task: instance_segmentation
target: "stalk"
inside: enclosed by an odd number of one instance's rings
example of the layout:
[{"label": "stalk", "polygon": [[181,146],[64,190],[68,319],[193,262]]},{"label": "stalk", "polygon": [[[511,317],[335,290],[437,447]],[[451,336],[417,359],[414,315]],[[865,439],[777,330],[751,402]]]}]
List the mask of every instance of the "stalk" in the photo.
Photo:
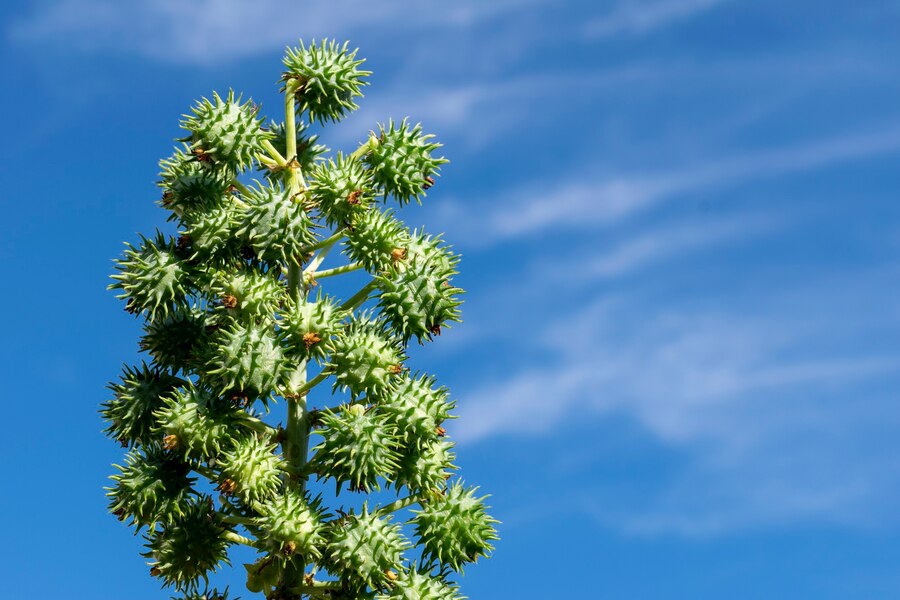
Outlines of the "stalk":
[{"label": "stalk", "polygon": [[[295,473],[302,472],[307,461],[310,427],[305,394],[292,394],[287,400],[287,425],[285,431],[283,445],[283,453],[290,470]],[[296,122],[294,88],[289,81],[285,87],[285,129],[287,158],[284,165],[286,169],[286,184],[293,198],[299,191],[302,175],[298,174],[300,167],[296,157]],[[293,261],[289,264],[288,277],[289,292],[295,299],[306,293],[301,267]],[[282,583],[285,587],[301,584],[306,565],[303,557],[297,556],[292,559],[294,570],[285,570]],[[298,487],[301,493],[305,491],[306,477],[302,476],[290,477],[286,478],[286,485]],[[302,383],[306,381],[306,362],[300,366],[299,378]],[[302,388],[310,389],[305,384]]]}]

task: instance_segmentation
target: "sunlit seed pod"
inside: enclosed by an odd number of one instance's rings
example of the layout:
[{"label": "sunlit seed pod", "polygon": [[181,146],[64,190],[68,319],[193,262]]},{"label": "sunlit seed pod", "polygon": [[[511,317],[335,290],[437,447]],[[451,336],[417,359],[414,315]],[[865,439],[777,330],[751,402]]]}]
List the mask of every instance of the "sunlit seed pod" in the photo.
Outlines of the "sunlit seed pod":
[{"label": "sunlit seed pod", "polygon": [[360,514],[350,515],[339,522],[333,522],[327,533],[328,541],[326,548],[325,565],[328,570],[351,582],[361,583],[377,589],[385,585],[388,580],[386,572],[400,570],[402,553],[411,546],[403,536],[399,524],[390,523],[389,517],[382,518],[370,513],[365,506]]},{"label": "sunlit seed pod", "polygon": [[310,200],[315,203],[326,223],[331,226],[339,226],[351,224],[356,218],[367,210],[374,198],[374,188],[370,172],[357,160],[339,153],[335,158],[319,163],[311,172],[308,192]]},{"label": "sunlit seed pod", "polygon": [[346,390],[355,398],[364,393],[374,398],[391,389],[402,370],[401,365],[405,358],[400,341],[390,332],[386,330],[384,323],[367,314],[363,314],[351,320],[332,342],[329,367],[334,373],[334,388]]},{"label": "sunlit seed pod", "polygon": [[349,50],[347,41],[342,46],[333,40],[323,39],[319,45],[314,42],[306,47],[301,40],[299,47],[288,48],[283,61],[285,69],[284,75],[285,85],[289,92],[294,93],[300,112],[308,115],[310,120],[322,123],[339,120],[358,108],[353,99],[362,96],[360,89],[368,83],[364,79],[372,73],[359,69],[364,60],[356,58],[356,50]]},{"label": "sunlit seed pod", "polygon": [[216,571],[220,564],[230,564],[227,555],[229,543],[225,536],[226,527],[216,518],[208,499],[200,498],[188,506],[184,513],[163,527],[148,533],[146,537],[147,552],[143,555],[151,560],[151,573],[162,581],[165,586],[172,586],[181,591],[195,592],[200,584],[208,585],[208,575]]},{"label": "sunlit seed pod", "polygon": [[276,392],[276,388],[284,381],[287,365],[279,339],[271,325],[237,322],[223,326],[217,331],[211,344],[206,368],[204,374],[206,381],[222,393],[242,394],[250,399],[261,399],[265,401]]},{"label": "sunlit seed pod", "polygon": [[258,108],[250,101],[242,103],[231,90],[225,99],[214,93],[212,102],[205,98],[196,104],[192,111],[182,122],[182,127],[191,133],[191,147],[194,154],[202,162],[209,162],[214,166],[240,172],[248,168],[256,161],[256,157],[264,151],[263,142],[271,138],[271,134],[262,128],[261,121],[257,116]]},{"label": "sunlit seed pod", "polygon": [[405,249],[409,241],[409,231],[394,216],[391,210],[380,210],[373,208],[356,216],[352,221],[345,234],[344,251],[352,261],[361,263],[368,272],[375,274],[391,269],[405,256]]},{"label": "sunlit seed pod", "polygon": [[376,596],[376,600],[465,600],[465,597],[459,595],[457,586],[444,580],[440,577],[436,577],[426,572],[418,572],[414,564],[407,569],[400,572],[398,577],[390,585],[389,591]]},{"label": "sunlit seed pod", "polygon": [[240,197],[245,204],[241,211],[241,225],[236,234],[254,250],[257,257],[261,260],[276,264],[299,263],[306,246],[313,244],[316,240],[313,230],[313,223],[300,203],[294,201],[289,191],[279,187],[257,186]]},{"label": "sunlit seed pod", "polygon": [[422,509],[414,511],[415,515],[411,522],[414,526],[418,541],[423,547],[423,554],[426,559],[435,559],[442,564],[459,571],[464,564],[475,561],[479,556],[485,556],[493,549],[489,542],[498,539],[494,524],[498,522],[487,514],[483,501],[487,497],[475,498],[476,488],[465,488],[461,481],[456,481],[446,489],[445,493],[433,495],[428,501],[422,503]]},{"label": "sunlit seed pod", "polygon": [[190,466],[174,456],[152,445],[145,445],[143,451],[133,450],[126,455],[124,466],[117,466],[119,472],[111,477],[114,482],[113,486],[106,489],[109,500],[109,510],[138,528],[144,526],[152,528],[158,523],[167,524],[184,515],[195,493],[192,487],[194,479],[189,477]]},{"label": "sunlit seed pod", "polygon": [[323,513],[320,499],[309,499],[294,488],[287,488],[281,493],[270,497],[258,506],[259,516],[253,520],[253,528],[259,532],[260,543],[271,553],[283,553],[287,545],[291,550],[291,554],[299,554],[306,557],[319,558],[324,542],[324,520],[330,516]]},{"label": "sunlit seed pod", "polygon": [[388,478],[397,469],[398,463],[396,427],[377,409],[367,411],[362,405],[343,406],[334,411],[328,410],[319,415],[320,428],[316,431],[324,440],[314,448],[315,454],[312,464],[322,476],[334,479],[338,488],[344,483],[349,484],[351,491],[370,491],[379,487],[378,478]]},{"label": "sunlit seed pod", "polygon": [[189,266],[177,256],[174,239],[167,239],[162,233],[158,233],[155,239],[141,238],[141,244],[138,248],[126,243],[125,258],[116,261],[118,273],[111,277],[117,281],[110,285],[110,289],[121,290],[118,298],[127,300],[131,312],[143,312],[151,320],[159,316],[164,317],[177,307],[183,305],[190,289],[191,272]]},{"label": "sunlit seed pod", "polygon": [[101,414],[109,424],[105,432],[110,436],[126,446],[148,443],[154,438],[153,430],[157,422],[153,413],[164,405],[164,398],[185,381],[159,368],[153,368],[143,363],[140,367],[125,366],[120,380],[109,385],[114,397],[102,405]]},{"label": "sunlit seed pod", "polygon": [[257,435],[246,435],[238,439],[224,452],[218,458],[217,463],[223,477],[234,483],[231,492],[236,494],[247,504],[269,498],[280,487],[285,465],[284,460],[275,452],[277,445],[260,439]]},{"label": "sunlit seed pod", "polygon": [[423,134],[421,124],[411,125],[405,118],[398,126],[392,120],[386,125],[380,125],[375,143],[370,143],[369,150],[364,157],[364,162],[372,169],[375,185],[383,190],[384,194],[392,197],[402,206],[413,200],[420,202],[425,195],[425,190],[433,185],[441,165],[448,162],[445,158],[431,156],[441,145],[430,140],[435,136]]}]

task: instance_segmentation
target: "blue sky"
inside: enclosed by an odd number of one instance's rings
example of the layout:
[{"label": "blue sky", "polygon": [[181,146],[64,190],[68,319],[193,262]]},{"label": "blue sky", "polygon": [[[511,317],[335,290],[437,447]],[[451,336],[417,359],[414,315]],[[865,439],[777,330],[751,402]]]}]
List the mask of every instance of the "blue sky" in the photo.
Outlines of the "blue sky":
[{"label": "blue sky", "polygon": [[[424,205],[403,214],[408,223],[441,232],[464,255],[459,283],[467,289],[464,321],[413,358],[454,390],[461,418],[450,425],[465,480],[482,486],[503,525],[495,556],[467,570],[462,589],[470,598],[900,598],[900,303],[900,60],[900,1],[722,0],[273,2],[76,0],[31,3],[4,11],[0,53],[5,142],[0,150],[4,213],[0,305],[7,317],[0,363],[10,411],[0,445],[4,468],[2,598],[165,599],[148,575],[136,538],[106,513],[102,487],[121,450],[102,437],[97,408],[122,363],[135,361],[138,326],[104,287],[122,243],[165,223],[155,203],[157,160],[169,153],[180,117],[198,97],[234,87],[278,117],[277,79],[283,47],[302,37],[350,39],[375,73],[358,113],[322,135],[333,148],[352,149],[377,122],[408,115],[438,135],[451,162]],[[230,580],[240,589],[240,566]]]}]

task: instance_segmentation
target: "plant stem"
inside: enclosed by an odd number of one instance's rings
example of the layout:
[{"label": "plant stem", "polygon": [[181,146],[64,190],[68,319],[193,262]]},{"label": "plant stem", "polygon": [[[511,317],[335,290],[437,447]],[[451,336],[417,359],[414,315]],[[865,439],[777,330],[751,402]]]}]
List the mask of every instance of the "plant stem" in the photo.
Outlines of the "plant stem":
[{"label": "plant stem", "polygon": [[277,166],[283,168],[287,167],[288,162],[280,153],[269,140],[264,140],[262,144],[267,153],[266,156],[270,159],[275,162]]},{"label": "plant stem", "polygon": [[294,396],[298,397],[305,396],[308,392],[310,390],[331,375],[332,371],[328,369],[325,369],[312,379],[308,381],[294,391]]},{"label": "plant stem", "polygon": [[333,235],[301,249],[299,252],[302,255],[322,248],[329,247],[339,240],[344,236],[344,228],[338,228]]},{"label": "plant stem", "polygon": [[230,531],[223,532],[223,537],[228,540],[234,543],[245,545],[256,548],[258,548],[258,543],[254,540]]},{"label": "plant stem", "polygon": [[350,155],[350,158],[357,159],[361,159],[368,152],[372,149],[374,143],[377,143],[377,139],[372,135],[369,139]]},{"label": "plant stem", "polygon": [[418,496],[411,495],[404,498],[399,499],[374,511],[373,515],[380,517],[382,517],[401,509],[416,503],[420,500]]},{"label": "plant stem", "polygon": [[361,263],[357,262],[321,271],[313,272],[308,275],[315,279],[320,279],[339,275],[345,273],[351,272],[364,268]]},{"label": "plant stem", "polygon": [[341,305],[341,310],[353,310],[355,309],[368,299],[369,294],[376,288],[377,284],[376,280],[373,279],[350,298]]},{"label": "plant stem", "polygon": [[217,512],[217,514],[222,521],[230,524],[241,525],[247,525],[253,523],[253,519],[248,517],[243,517],[236,515],[232,515],[220,512]]},{"label": "plant stem", "polygon": [[[305,393],[296,393],[287,398],[287,423],[282,444],[283,453],[290,470],[296,473],[302,471],[306,465],[309,442],[310,424]],[[287,160],[280,156],[275,148],[268,141],[266,148],[276,161],[281,158],[280,166],[286,169],[285,184],[293,198],[299,191],[302,176],[299,172],[299,165],[296,159],[296,135],[295,90],[289,81],[285,89],[285,128]],[[290,295],[297,300],[306,295],[306,287],[302,277],[301,267],[292,260],[288,268],[288,285]],[[290,559],[294,569],[286,569],[282,577],[281,585],[288,587],[301,583],[306,566],[304,558],[299,555]],[[297,486],[301,495],[305,491],[306,477],[287,477],[286,485]],[[300,367],[299,381],[307,380],[305,361]],[[301,390],[307,391],[312,388],[311,382],[301,386]]]},{"label": "plant stem", "polygon": [[251,190],[247,186],[238,180],[236,178],[232,183],[233,186],[243,194],[247,195],[251,194]]}]

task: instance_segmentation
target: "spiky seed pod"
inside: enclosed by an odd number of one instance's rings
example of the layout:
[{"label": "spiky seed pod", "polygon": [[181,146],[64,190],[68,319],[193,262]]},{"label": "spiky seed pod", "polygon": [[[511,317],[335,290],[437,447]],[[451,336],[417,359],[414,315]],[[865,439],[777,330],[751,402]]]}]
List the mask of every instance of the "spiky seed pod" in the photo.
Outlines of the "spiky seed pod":
[{"label": "spiky seed pod", "polygon": [[283,493],[270,498],[257,507],[259,515],[253,522],[253,527],[260,532],[259,539],[265,549],[273,554],[278,553],[284,555],[298,554],[310,558],[317,558],[321,556],[321,549],[324,543],[324,530],[323,521],[330,515],[322,514],[321,503],[318,498],[308,499],[294,488],[286,488]]},{"label": "spiky seed pod", "polygon": [[202,260],[205,265],[219,265],[232,264],[238,255],[239,246],[236,234],[239,212],[234,202],[229,201],[205,210],[194,210],[186,212],[181,219],[184,224],[183,234],[189,242],[192,260]]},{"label": "spiky seed pod", "polygon": [[108,388],[113,392],[113,398],[102,405],[101,414],[109,424],[105,432],[123,444],[131,446],[151,441],[154,437],[152,432],[156,422],[153,413],[164,404],[163,398],[185,382],[158,368],[150,368],[145,363],[138,367],[125,366],[119,382],[109,384]]},{"label": "spiky seed pod", "polygon": [[300,47],[288,48],[284,59],[286,87],[295,94],[300,111],[308,114],[310,120],[322,123],[329,121],[338,121],[348,113],[358,108],[353,99],[362,95],[360,89],[368,83],[363,79],[372,73],[358,68],[366,61],[356,58],[356,50],[349,51],[347,41],[340,47],[336,42],[323,39],[319,46],[314,42],[306,48],[301,40]]},{"label": "spiky seed pod", "polygon": [[354,399],[364,392],[370,397],[376,397],[390,388],[402,370],[401,365],[405,357],[399,340],[386,330],[383,322],[364,314],[352,319],[333,340],[329,366],[334,370],[334,389],[348,390]]},{"label": "spiky seed pod", "polygon": [[181,126],[191,133],[192,151],[201,160],[239,172],[252,165],[258,154],[263,152],[263,142],[273,136],[261,127],[261,119],[257,118],[258,108],[251,101],[241,104],[240,97],[236,98],[231,90],[226,99],[222,99],[218,94],[214,93],[212,102],[205,98],[198,102],[192,110],[193,115],[186,115]]},{"label": "spiky seed pod", "polygon": [[341,310],[334,299],[323,295],[320,290],[314,302],[303,296],[296,300],[288,302],[278,326],[285,337],[286,346],[291,353],[301,356],[322,359],[327,353],[331,340],[343,327],[342,321],[347,317],[346,311]]},{"label": "spiky seed pod", "polygon": [[332,523],[326,550],[326,565],[329,571],[347,580],[368,585],[376,589],[381,587],[388,581],[387,572],[400,570],[401,555],[411,544],[402,536],[400,525],[390,523],[389,516],[383,519],[369,512],[364,504],[362,512]]},{"label": "spiky seed pod", "polygon": [[252,324],[235,323],[217,331],[210,348],[206,374],[209,382],[217,386],[220,390],[243,394],[250,399],[261,398],[265,401],[283,381],[285,374],[285,363],[283,351],[271,326]]},{"label": "spiky seed pod", "polygon": [[321,428],[318,432],[325,438],[315,449],[316,454],[311,463],[321,476],[334,478],[338,489],[345,482],[349,483],[351,490],[368,492],[372,489],[379,489],[378,477],[388,477],[397,469],[398,463],[396,427],[377,409],[366,410],[362,405],[341,406],[337,411],[326,410],[320,416]]},{"label": "spiky seed pod", "polygon": [[135,312],[144,312],[152,320],[158,315],[165,316],[178,305],[183,304],[188,293],[190,274],[184,262],[179,259],[174,240],[167,240],[163,234],[158,233],[154,241],[141,236],[141,246],[137,248],[126,243],[125,258],[116,261],[119,273],[112,276],[116,283],[109,285],[110,289],[122,290],[118,298],[127,300],[129,310]]},{"label": "spiky seed pod", "polygon": [[194,592],[201,580],[207,586],[209,573],[216,571],[220,563],[230,564],[227,555],[229,543],[224,536],[226,528],[215,515],[210,499],[200,498],[188,507],[183,514],[161,529],[149,533],[146,539],[148,551],[143,555],[153,561],[151,573],[162,580],[165,586],[175,586],[178,590]]},{"label": "spiky seed pod", "polygon": [[414,565],[408,569],[401,572],[396,580],[392,582],[390,591],[376,596],[377,600],[465,600],[465,597],[459,595],[456,586],[430,574],[418,572]]},{"label": "spiky seed pod", "polygon": [[401,206],[413,200],[419,202],[425,195],[425,190],[432,185],[441,165],[448,162],[445,158],[432,156],[432,152],[442,145],[431,141],[434,136],[423,134],[421,124],[411,126],[405,118],[398,126],[391,120],[387,126],[379,125],[379,133],[376,137],[376,141],[370,142],[368,151],[363,160],[372,170],[375,184],[397,200]]},{"label": "spiky seed pod", "polygon": [[173,156],[160,162],[161,171],[159,185],[163,190],[162,206],[173,211],[177,216],[192,211],[205,211],[221,205],[232,184],[235,176],[234,172],[220,165],[212,165],[207,162],[201,162],[188,145],[184,151],[178,147]]},{"label": "spiky seed pod", "polygon": [[367,210],[374,198],[374,190],[371,175],[364,165],[354,158],[338,153],[335,160],[330,159],[317,165],[311,173],[308,191],[310,199],[317,204],[327,224],[331,226],[339,226],[349,224],[358,216]]},{"label": "spiky seed pod", "polygon": [[448,247],[442,243],[441,236],[433,236],[414,230],[404,245],[405,254],[401,260],[396,262],[397,269],[403,270],[413,263],[430,264],[437,272],[445,273],[449,276],[456,274],[459,261],[459,256]]},{"label": "spiky seed pod", "polygon": [[223,272],[218,275],[212,287],[213,292],[219,302],[219,309],[233,317],[249,318],[254,320],[262,318],[271,319],[274,312],[286,298],[285,287],[270,275],[256,270],[244,269],[236,272]]},{"label": "spiky seed pod", "polygon": [[[297,153],[296,158],[302,172],[307,173],[311,171],[322,155],[329,151],[328,147],[318,143],[319,136],[309,131],[310,125],[302,120],[297,120],[295,124]],[[286,130],[284,123],[271,122],[268,127],[273,136],[271,142],[281,155],[289,159],[287,155]]]},{"label": "spiky seed pod", "polygon": [[393,330],[399,333],[404,343],[414,336],[420,341],[431,340],[433,335],[440,335],[442,327],[446,327],[448,323],[461,321],[459,307],[463,302],[456,297],[463,291],[450,283],[449,273],[441,269],[441,265],[417,259],[402,271],[386,272],[376,279],[379,290],[378,303],[381,313]]},{"label": "spiky seed pod", "polygon": [[443,490],[446,486],[446,481],[457,467],[452,463],[456,456],[452,451],[454,444],[445,438],[419,446],[413,445],[405,447],[401,454],[397,471],[393,475],[393,485],[398,490],[404,486],[412,493],[420,493],[433,490]]},{"label": "spiky seed pod", "polygon": [[234,492],[247,504],[264,499],[272,495],[280,485],[285,465],[283,459],[275,453],[276,444],[261,440],[257,435],[249,435],[238,440],[220,456],[217,462],[221,471],[222,480],[230,480],[234,488]]},{"label": "spiky seed pod", "polygon": [[163,439],[165,444],[176,452],[190,458],[205,459],[216,456],[223,450],[228,448],[241,433],[247,431],[248,414],[228,399],[214,395],[208,390],[190,384],[177,390],[165,401],[165,405],[154,414],[158,423],[156,431],[158,438]]},{"label": "spiky seed pod", "polygon": [[440,434],[438,427],[447,419],[451,417],[450,413],[456,405],[449,397],[449,390],[444,387],[435,387],[436,382],[433,377],[423,374],[414,377],[404,372],[398,379],[395,387],[379,399],[378,407],[397,427],[400,435],[406,445],[419,445],[435,441]]},{"label": "spiky seed pod", "polygon": [[191,467],[156,446],[144,446],[144,451],[132,450],[125,456],[125,466],[114,465],[120,472],[110,478],[115,482],[113,486],[107,489],[107,495],[110,499],[109,510],[120,517],[124,521],[129,521],[138,528],[145,526],[153,528],[157,522],[167,524],[184,515],[195,493],[192,487],[195,479],[188,477]]},{"label": "spiky seed pod", "polygon": [[258,186],[242,197],[246,203],[241,219],[243,224],[238,233],[253,249],[260,259],[274,263],[299,262],[300,256],[304,247],[314,243],[316,239],[312,231],[313,224],[301,204],[294,201],[287,190],[265,186]]},{"label": "spiky seed pod", "polygon": [[457,481],[448,487],[444,495],[436,495],[422,504],[422,509],[414,511],[415,516],[412,520],[419,541],[424,547],[423,554],[428,558],[433,558],[457,571],[466,563],[475,561],[479,556],[485,556],[493,549],[489,542],[498,539],[493,523],[499,523],[486,513],[486,508],[483,502],[486,497],[476,498],[475,493],[478,488],[466,489],[461,481]]},{"label": "spiky seed pod", "polygon": [[346,231],[345,252],[352,261],[362,263],[369,273],[378,273],[391,268],[406,255],[406,249],[409,239],[409,232],[393,215],[392,211],[372,209],[356,217]]},{"label": "spiky seed pod", "polygon": [[140,349],[149,353],[155,363],[161,367],[177,372],[180,370],[186,373],[194,369],[208,341],[207,328],[209,324],[206,313],[197,307],[179,307],[164,318],[147,323],[145,327],[145,333],[140,342]]}]

